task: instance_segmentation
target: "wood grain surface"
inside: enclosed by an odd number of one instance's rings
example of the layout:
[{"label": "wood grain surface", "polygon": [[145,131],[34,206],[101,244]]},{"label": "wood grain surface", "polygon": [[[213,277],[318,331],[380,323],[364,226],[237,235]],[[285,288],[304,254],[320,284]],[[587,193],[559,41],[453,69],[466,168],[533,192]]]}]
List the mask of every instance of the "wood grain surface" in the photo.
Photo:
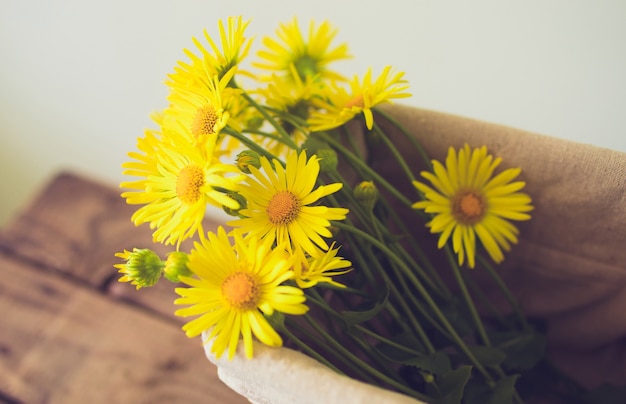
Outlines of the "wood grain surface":
[{"label": "wood grain surface", "polygon": [[[165,280],[153,288],[137,290],[131,285],[117,282],[119,276],[112,264],[119,262],[114,253],[135,247],[154,247],[148,226],[135,227],[129,220],[135,207],[126,205],[117,188],[70,173],[60,173],[0,233],[0,403],[246,403],[245,399],[231,390],[218,379],[215,366],[206,359],[199,338],[188,339],[180,329],[182,321],[173,316],[173,285]],[[154,249],[163,255],[172,249],[161,246]],[[217,223],[207,223],[206,228],[214,228]]]}]

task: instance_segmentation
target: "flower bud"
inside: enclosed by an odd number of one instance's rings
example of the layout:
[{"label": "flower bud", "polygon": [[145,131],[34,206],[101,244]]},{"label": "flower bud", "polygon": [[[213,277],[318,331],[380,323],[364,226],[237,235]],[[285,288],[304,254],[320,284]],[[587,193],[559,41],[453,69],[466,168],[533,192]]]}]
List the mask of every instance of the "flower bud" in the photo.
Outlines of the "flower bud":
[{"label": "flower bud", "polygon": [[338,162],[337,153],[333,149],[329,148],[323,148],[318,150],[317,150],[316,154],[319,158],[320,170],[323,173],[327,173],[336,171],[337,166]]},{"label": "flower bud", "polygon": [[165,262],[164,273],[164,277],[170,281],[176,283],[180,282],[179,277],[182,276],[191,276],[192,273],[187,266],[188,260],[188,254],[183,252],[175,251],[168,254],[168,258]]},{"label": "flower bud", "polygon": [[252,166],[258,169],[261,167],[260,158],[259,154],[251,150],[245,150],[237,155],[236,160],[236,164],[239,169],[246,174],[250,174],[249,167]]},{"label": "flower bud", "polygon": [[378,199],[379,192],[373,181],[363,181],[355,187],[353,192],[356,200],[363,206],[368,210],[372,210]]},{"label": "flower bud", "polygon": [[260,129],[263,125],[265,121],[265,120],[262,116],[258,115],[254,115],[247,119],[246,124],[247,129],[254,131],[256,131]]},{"label": "flower bud", "polygon": [[124,274],[118,281],[121,282],[129,282],[138,289],[142,287],[150,287],[155,285],[159,281],[164,267],[164,263],[154,251],[147,249],[140,249],[134,248],[132,253],[126,250],[122,253],[115,254],[117,258],[121,258],[127,262],[125,263],[113,265],[120,270],[118,272]]}]

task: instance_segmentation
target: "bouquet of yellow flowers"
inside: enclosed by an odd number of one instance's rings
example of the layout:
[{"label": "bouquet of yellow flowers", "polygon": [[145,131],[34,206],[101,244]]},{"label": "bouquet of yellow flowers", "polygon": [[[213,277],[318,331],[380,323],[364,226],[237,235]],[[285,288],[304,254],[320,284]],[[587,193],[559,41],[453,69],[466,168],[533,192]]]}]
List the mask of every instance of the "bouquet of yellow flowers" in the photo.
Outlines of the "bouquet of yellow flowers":
[{"label": "bouquet of yellow flowers", "polygon": [[[123,167],[132,180],[121,184],[126,203],[140,205],[131,219],[137,225],[148,224],[153,231],[154,242],[173,247],[166,258],[145,247],[118,252],[120,279],[139,288],[153,286],[163,277],[177,284],[176,315],[193,318],[182,327],[189,338],[203,334],[213,356],[233,358],[240,348],[254,362],[254,345],[285,346],[298,350],[340,374],[426,402],[456,403],[521,402],[537,396],[583,397],[586,390],[561,373],[547,357],[544,324],[527,318],[496,266],[518,241],[519,231],[515,223],[528,221],[534,208],[519,167],[510,167],[480,143],[451,147],[442,161],[432,159],[417,139],[382,105],[410,96],[403,73],[386,66],[377,76],[371,69],[349,80],[331,68],[333,62],[351,57],[345,44],[333,45],[336,30],[327,22],[309,27],[308,36],[303,35],[296,19],[279,27],[276,39],[267,36],[250,67],[243,65],[253,42],[244,35],[249,22],[237,17],[219,23],[219,42],[205,32],[206,45],[194,38],[195,51],[184,50],[190,61],[178,63],[167,79],[169,106],[153,117],[158,129],[147,130]],[[222,209],[233,218],[215,230],[203,228],[208,205]],[[183,248],[185,239],[194,241],[188,249]]]}]

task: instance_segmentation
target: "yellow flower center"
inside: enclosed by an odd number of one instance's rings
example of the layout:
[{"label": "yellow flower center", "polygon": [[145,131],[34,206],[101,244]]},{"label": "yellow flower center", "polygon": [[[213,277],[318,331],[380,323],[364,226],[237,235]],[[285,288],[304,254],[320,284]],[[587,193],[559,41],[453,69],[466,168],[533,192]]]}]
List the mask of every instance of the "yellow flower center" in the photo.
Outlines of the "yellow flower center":
[{"label": "yellow flower center", "polygon": [[452,213],[457,221],[464,224],[474,224],[480,221],[484,215],[486,210],[486,204],[483,196],[480,194],[473,191],[461,191],[453,198]]},{"label": "yellow flower center", "polygon": [[204,171],[198,166],[193,164],[185,167],[179,172],[176,183],[176,193],[178,197],[183,203],[192,204],[198,201],[202,195],[201,188],[204,185],[205,181]]},{"label": "yellow flower center", "polygon": [[248,273],[244,272],[235,272],[227,277],[223,282],[221,286],[221,291],[223,296],[232,307],[242,310],[250,310],[257,307],[260,295],[260,291],[256,279]]},{"label": "yellow flower center", "polygon": [[205,105],[197,110],[192,123],[191,129],[191,133],[197,138],[203,135],[213,134],[215,126],[218,120],[218,116],[215,108],[211,105]]},{"label": "yellow flower center", "polygon": [[350,100],[345,104],[345,108],[354,108],[352,107],[364,108],[364,99],[362,94],[359,94]]},{"label": "yellow flower center", "polygon": [[297,218],[301,207],[300,202],[296,196],[291,191],[280,191],[273,196],[268,205],[266,211],[271,223],[277,225],[290,223]]}]

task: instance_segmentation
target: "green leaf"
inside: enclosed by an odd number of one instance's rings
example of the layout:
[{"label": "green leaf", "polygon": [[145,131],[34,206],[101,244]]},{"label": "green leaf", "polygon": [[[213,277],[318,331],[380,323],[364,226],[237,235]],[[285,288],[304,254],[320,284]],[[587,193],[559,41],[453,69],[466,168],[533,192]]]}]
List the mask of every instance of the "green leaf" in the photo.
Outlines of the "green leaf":
[{"label": "green leaf", "polygon": [[470,381],[465,390],[465,394],[464,398],[466,403],[497,404],[508,404],[513,402],[513,398],[516,392],[515,385],[520,375],[510,375],[498,381],[494,386],[490,387],[484,380],[478,379]]},{"label": "green leaf", "polygon": [[501,365],[507,356],[503,351],[497,348],[484,346],[468,346],[468,348],[479,362],[484,366],[489,367],[497,367]]},{"label": "green leaf", "polygon": [[546,343],[545,336],[538,333],[521,334],[512,332],[496,333],[492,335],[492,344],[503,352],[508,356],[502,364],[502,365],[509,369],[521,371],[528,370],[532,368],[544,358],[545,354]]},{"label": "green leaf", "polygon": [[420,369],[436,375],[438,377],[451,371],[452,367],[450,359],[448,355],[440,351],[425,356],[409,358],[401,363],[416,367]]},{"label": "green leaf", "polygon": [[365,322],[375,317],[387,305],[389,294],[389,288],[385,282],[383,291],[378,295],[377,299],[371,301],[364,305],[364,306],[361,310],[345,311],[341,311],[341,316],[347,327],[348,327]]},{"label": "green leaf", "polygon": [[436,402],[439,404],[460,404],[463,397],[464,389],[470,377],[472,366],[462,366],[445,374],[440,377],[436,384],[439,392],[439,397]]},{"label": "green leaf", "polygon": [[[404,364],[408,361],[415,360],[423,356],[422,352],[425,352],[425,348],[420,340],[415,335],[405,332],[388,338],[393,344],[385,342],[378,343],[374,348],[384,357],[388,360],[397,363]],[[414,352],[414,353],[409,352],[408,351],[399,347],[405,347]]]}]

